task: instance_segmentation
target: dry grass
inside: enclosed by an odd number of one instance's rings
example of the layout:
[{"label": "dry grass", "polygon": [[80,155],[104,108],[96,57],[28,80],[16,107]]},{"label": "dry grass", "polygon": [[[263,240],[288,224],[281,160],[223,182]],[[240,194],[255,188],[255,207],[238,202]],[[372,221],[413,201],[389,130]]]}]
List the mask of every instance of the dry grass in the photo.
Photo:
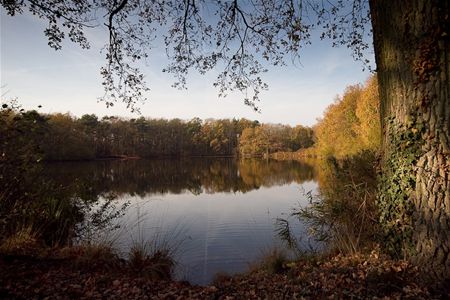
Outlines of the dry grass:
[{"label": "dry grass", "polygon": [[85,244],[74,246],[61,248],[56,251],[55,257],[63,259],[69,259],[73,261],[77,266],[85,268],[89,268],[94,269],[99,267],[111,269],[120,267],[123,265],[122,261],[116,251],[111,244],[107,243],[97,243],[95,244]]},{"label": "dry grass", "polygon": [[37,252],[36,250],[42,248],[40,240],[40,233],[31,226],[23,226],[14,233],[5,239],[1,241],[0,248],[0,253],[4,254],[25,255],[29,254],[33,254]]}]

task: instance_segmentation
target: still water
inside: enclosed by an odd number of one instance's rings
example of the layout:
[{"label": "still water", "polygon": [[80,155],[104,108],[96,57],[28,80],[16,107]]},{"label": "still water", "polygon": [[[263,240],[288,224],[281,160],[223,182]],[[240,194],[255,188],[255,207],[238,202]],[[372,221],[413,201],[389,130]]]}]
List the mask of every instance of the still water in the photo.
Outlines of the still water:
[{"label": "still water", "polygon": [[[202,159],[105,161],[68,163],[54,163],[47,165],[46,174],[73,196],[91,204],[85,211],[87,216],[83,226],[83,239],[97,239],[102,238],[110,240],[119,251],[126,254],[134,244],[167,244],[173,248],[178,262],[176,277],[194,284],[208,284],[218,272],[231,274],[247,270],[250,264],[275,247],[282,247],[282,243],[275,231],[276,217],[283,217],[294,206],[309,204],[304,193],[311,191],[315,193],[317,189],[313,167],[297,161],[251,160],[238,160],[227,158]],[[294,229],[299,236],[306,235],[304,226],[298,222]],[[306,237],[302,240],[306,248],[310,242]]]}]

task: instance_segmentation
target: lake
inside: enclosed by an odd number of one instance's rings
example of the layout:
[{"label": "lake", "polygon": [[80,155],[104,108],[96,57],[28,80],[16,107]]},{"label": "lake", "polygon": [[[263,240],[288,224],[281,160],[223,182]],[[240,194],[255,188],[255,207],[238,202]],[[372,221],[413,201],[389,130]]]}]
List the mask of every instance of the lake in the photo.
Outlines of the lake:
[{"label": "lake", "polygon": [[[284,247],[275,230],[275,218],[285,216],[293,206],[309,205],[305,193],[311,191],[315,194],[318,188],[312,165],[295,161],[282,161],[255,159],[238,160],[230,158],[190,158],[184,159],[137,160],[51,163],[46,166],[44,175],[73,198],[81,199],[89,205],[83,208],[87,217],[80,225],[82,235],[79,240],[108,239],[121,253],[127,253],[135,243],[166,243],[175,249],[175,256],[178,262],[176,279],[187,280],[194,284],[208,284],[218,272],[231,274],[246,271],[251,264],[276,247]],[[303,247],[308,248],[312,242],[307,239],[304,226],[299,223],[294,226],[295,231],[302,239]]]}]

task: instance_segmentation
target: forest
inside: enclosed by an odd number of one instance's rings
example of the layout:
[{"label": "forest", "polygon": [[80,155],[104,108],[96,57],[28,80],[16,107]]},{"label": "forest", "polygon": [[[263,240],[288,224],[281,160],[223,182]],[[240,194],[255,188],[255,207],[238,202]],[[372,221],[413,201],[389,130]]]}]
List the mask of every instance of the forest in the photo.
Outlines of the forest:
[{"label": "forest", "polygon": [[44,160],[50,161],[63,160],[87,160],[99,158],[139,157],[144,158],[161,157],[206,156],[237,156],[237,151],[253,156],[260,156],[267,150],[271,153],[278,151],[294,151],[308,147],[313,144],[313,129],[299,125],[293,128],[289,125],[273,124],[261,124],[257,121],[252,121],[245,119],[202,120],[197,118],[187,121],[179,119],[147,119],[143,117],[129,120],[112,116],[106,116],[100,119],[94,115],[83,115],[79,119],[68,114],[41,114],[36,111],[26,111],[13,108],[5,104],[1,112],[1,140],[5,160],[23,145],[17,144],[23,142],[36,147]]}]

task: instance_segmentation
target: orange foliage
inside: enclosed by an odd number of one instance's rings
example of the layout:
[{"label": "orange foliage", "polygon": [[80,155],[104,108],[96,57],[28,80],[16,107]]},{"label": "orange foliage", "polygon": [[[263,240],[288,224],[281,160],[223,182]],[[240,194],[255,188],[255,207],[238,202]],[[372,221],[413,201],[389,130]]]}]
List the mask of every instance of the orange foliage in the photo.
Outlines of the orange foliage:
[{"label": "orange foliage", "polygon": [[381,131],[379,111],[379,102],[377,81],[374,75],[363,85],[360,84],[347,87],[342,97],[337,97],[336,101],[326,109],[323,120],[320,120],[316,128],[316,136],[317,142],[316,147],[320,155],[342,157],[350,155],[354,155],[364,150],[370,150],[375,151],[379,148],[381,137]]}]

